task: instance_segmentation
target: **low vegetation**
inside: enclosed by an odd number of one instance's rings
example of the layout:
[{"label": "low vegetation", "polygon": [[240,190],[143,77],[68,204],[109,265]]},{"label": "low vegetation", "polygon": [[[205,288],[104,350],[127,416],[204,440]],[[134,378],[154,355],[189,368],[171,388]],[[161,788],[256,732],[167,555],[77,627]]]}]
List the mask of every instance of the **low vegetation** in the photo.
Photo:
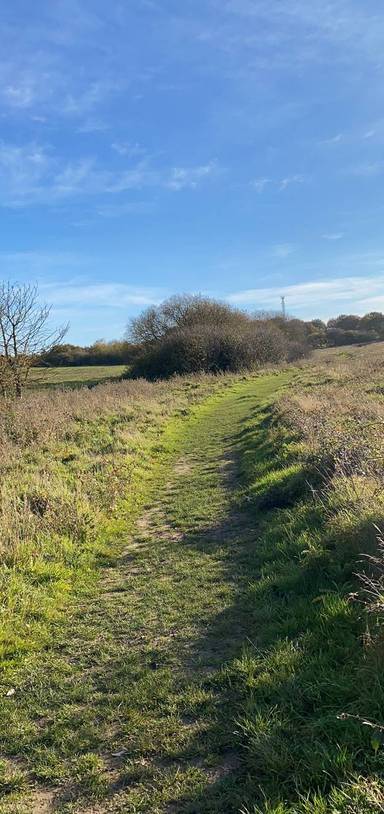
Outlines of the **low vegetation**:
[{"label": "low vegetation", "polygon": [[309,363],[297,376],[296,385],[264,414],[268,429],[268,440],[255,433],[253,419],[244,432],[243,460],[244,498],[254,509],[259,531],[258,544],[251,561],[255,578],[250,580],[246,599],[253,633],[241,657],[230,668],[230,683],[242,701],[242,714],[238,720],[249,772],[258,777],[264,800],[255,802],[252,789],[243,811],[255,814],[364,814],[384,811],[384,798],[382,745],[384,702],[382,683],[383,659],[383,575],[381,538],[383,525],[383,346],[318,355],[317,364]]},{"label": "low vegetation", "polygon": [[[173,377],[168,381],[125,380],[76,389],[31,389],[22,398],[0,400],[0,556],[1,606],[0,813],[155,814],[378,814],[384,810],[383,578],[383,480],[384,369],[382,344],[320,350],[307,358],[303,350],[286,351],[300,341],[300,324],[277,328],[239,316],[238,312],[199,299],[181,303],[177,326],[174,313],[155,310],[136,324],[135,331],[160,331],[157,338],[142,335],[143,363],[165,346],[181,359],[194,334],[196,310],[205,309],[208,341],[223,354],[223,336],[243,338],[254,331],[278,349],[275,331],[287,331],[282,365],[251,372]],[[63,385],[68,374],[64,367],[58,375]],[[75,369],[86,380],[86,368]]]},{"label": "low vegetation", "polygon": [[25,394],[23,401],[0,402],[0,454],[1,480],[0,527],[3,606],[0,651],[3,658],[12,665],[25,651],[40,645],[45,639],[51,618],[55,616],[56,600],[60,604],[78,580],[82,581],[93,567],[98,556],[110,558],[119,546],[120,530],[125,534],[143,495],[145,482],[164,427],[170,417],[190,410],[190,405],[226,385],[229,379],[197,377],[191,380],[175,379],[171,389],[163,383],[153,384],[144,381],[99,385],[91,390],[33,392]]},{"label": "low vegetation", "polygon": [[92,387],[102,382],[114,381],[121,379],[127,370],[127,365],[98,365],[70,367],[63,366],[53,367],[33,367],[30,372],[27,383],[28,389],[78,388],[83,386]]}]

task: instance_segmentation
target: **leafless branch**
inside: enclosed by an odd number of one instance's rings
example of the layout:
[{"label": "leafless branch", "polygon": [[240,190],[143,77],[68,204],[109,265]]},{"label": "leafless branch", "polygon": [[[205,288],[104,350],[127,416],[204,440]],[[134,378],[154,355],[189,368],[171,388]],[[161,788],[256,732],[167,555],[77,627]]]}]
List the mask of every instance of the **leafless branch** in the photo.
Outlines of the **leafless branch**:
[{"label": "leafless branch", "polygon": [[22,388],[28,376],[30,369],[39,355],[61,342],[68,329],[67,325],[53,330],[49,324],[51,310],[49,306],[39,304],[37,285],[22,285],[3,282],[0,286],[0,394],[21,397]]}]

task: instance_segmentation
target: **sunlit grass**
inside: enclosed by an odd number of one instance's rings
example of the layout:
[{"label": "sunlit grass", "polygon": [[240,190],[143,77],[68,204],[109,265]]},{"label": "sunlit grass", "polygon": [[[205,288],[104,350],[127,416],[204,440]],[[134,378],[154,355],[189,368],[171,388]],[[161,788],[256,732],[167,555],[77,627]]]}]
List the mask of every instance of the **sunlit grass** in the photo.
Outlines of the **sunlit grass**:
[{"label": "sunlit grass", "polygon": [[[3,662],[1,727],[4,756],[2,814],[34,812],[34,786],[55,792],[53,811],[69,813],[85,811],[152,814],[380,814],[384,807],[382,728],[384,719],[383,654],[379,570],[370,572],[380,592],[371,603],[357,574],[369,562],[361,554],[377,555],[377,529],[383,517],[381,470],[373,453],[380,452],[380,355],[362,360],[356,352],[343,368],[323,363],[262,377],[178,380],[168,384],[123,383],[64,395],[61,402],[50,402],[50,394],[31,396],[31,409],[1,420],[9,435],[3,443]],[[36,419],[36,405],[45,405],[48,425]]]},{"label": "sunlit grass", "polygon": [[121,377],[127,368],[123,365],[100,366],[94,366],[80,366],[64,367],[40,368],[36,367],[31,369],[27,385],[29,389],[40,388],[55,388],[59,387],[74,388],[84,386],[93,386],[101,382],[117,380]]}]

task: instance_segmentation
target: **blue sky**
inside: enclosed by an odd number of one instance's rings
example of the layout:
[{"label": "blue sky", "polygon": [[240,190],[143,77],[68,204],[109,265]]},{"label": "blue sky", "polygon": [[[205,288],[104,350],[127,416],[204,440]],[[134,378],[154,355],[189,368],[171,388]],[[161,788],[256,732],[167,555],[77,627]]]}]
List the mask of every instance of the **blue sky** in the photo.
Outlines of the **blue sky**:
[{"label": "blue sky", "polygon": [[384,150],[384,22],[382,2],[370,0],[102,0],[3,0],[1,9],[0,90],[0,165],[1,263],[3,279],[38,281],[42,297],[53,305],[54,319],[72,323],[68,340],[84,343],[121,336],[129,316],[175,292],[204,292],[250,309],[279,307],[281,293],[286,295],[289,312],[301,317],[328,317],[344,311],[358,313],[384,309]]}]

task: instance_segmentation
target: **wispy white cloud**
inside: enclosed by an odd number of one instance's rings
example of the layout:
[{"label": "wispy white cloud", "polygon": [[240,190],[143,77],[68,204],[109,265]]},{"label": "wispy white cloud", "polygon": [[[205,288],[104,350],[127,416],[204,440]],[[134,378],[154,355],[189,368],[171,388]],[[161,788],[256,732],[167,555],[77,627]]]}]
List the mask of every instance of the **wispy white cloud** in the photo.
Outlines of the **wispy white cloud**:
[{"label": "wispy white cloud", "polygon": [[264,178],[262,177],[251,181],[250,186],[260,194],[264,192],[269,188],[282,192],[286,190],[291,186],[304,184],[308,179],[308,177],[302,174],[293,174],[278,179]]},{"label": "wispy white cloud", "polygon": [[150,164],[149,160],[141,160],[128,167],[110,169],[99,164],[90,156],[70,162],[56,155],[51,148],[33,143],[19,146],[2,142],[0,146],[0,204],[7,206],[24,206],[30,204],[55,204],[70,198],[84,196],[111,195],[146,188],[162,188],[177,192],[186,189],[194,189],[206,180],[218,173],[218,165],[213,161],[203,165],[184,167],[156,167]]},{"label": "wispy white cloud", "polygon": [[201,181],[216,174],[218,170],[217,162],[212,161],[207,164],[194,167],[175,167],[171,169],[170,175],[165,184],[169,188],[175,191],[178,191],[187,188],[193,189],[197,187]]},{"label": "wispy white cloud", "polygon": [[143,157],[143,156],[147,155],[147,150],[143,146],[139,144],[134,142],[124,141],[116,141],[111,144],[111,149],[119,155],[131,158]]},{"label": "wispy white cloud", "polygon": [[82,120],[79,124],[77,128],[77,132],[87,134],[98,133],[102,133],[108,130],[110,126],[108,121],[100,119],[91,116]]},{"label": "wispy white cloud", "polygon": [[[6,268],[8,279],[35,279],[40,281],[40,292],[43,300],[53,305],[53,317],[59,321],[70,321],[79,337],[83,336],[87,322],[94,339],[105,331],[109,337],[121,335],[129,314],[134,313],[151,304],[157,304],[172,293],[164,287],[144,286],[133,282],[126,284],[113,280],[106,281],[102,276],[102,265],[94,257],[66,253],[30,252],[0,253],[1,268]],[[325,279],[319,276],[312,280],[296,283],[277,282],[272,285],[234,291],[224,298],[231,303],[244,308],[274,310],[280,308],[280,296],[285,295],[288,312],[299,316],[328,318],[342,312],[365,313],[370,310],[384,310],[384,255],[368,254],[349,258],[345,256],[345,265],[370,269],[370,273],[341,276]],[[89,280],[89,270],[96,265],[101,276],[99,281]],[[221,298],[223,291],[210,292]]]},{"label": "wispy white cloud", "polygon": [[[353,276],[307,282],[242,290],[227,295],[225,299],[232,304],[248,309],[276,310],[280,308],[280,299],[283,294],[286,298],[286,306],[290,313],[309,318],[319,317],[328,318],[342,312],[365,313],[371,310],[384,310],[384,271],[367,277]],[[113,323],[109,328],[109,335],[118,335],[117,327],[122,325],[128,314],[152,304],[158,304],[170,294],[165,288],[130,285],[114,282],[102,282],[90,283],[79,280],[66,283],[55,282],[41,285],[41,293],[44,299],[53,304],[53,315],[60,314],[60,319],[70,319],[72,313],[77,321],[79,315],[97,312],[102,322],[107,311],[113,315]],[[222,292],[216,292],[216,296],[222,296]]]},{"label": "wispy white cloud", "polygon": [[320,145],[329,146],[337,145],[342,143],[345,141],[345,137],[343,133],[339,133],[334,136],[327,139],[325,139],[319,142]]},{"label": "wispy white cloud", "polygon": [[384,172],[384,161],[377,161],[369,162],[358,164],[352,167],[347,171],[349,174],[357,176],[363,178],[372,178],[376,177],[380,175]]},{"label": "wispy white cloud", "polygon": [[136,201],[122,202],[115,204],[104,204],[96,208],[96,214],[105,218],[123,218],[130,215],[147,215],[152,213],[155,209],[155,204],[151,201],[141,200],[143,201]]},{"label": "wispy white cloud", "polygon": [[88,262],[88,258],[84,255],[66,251],[56,251],[31,250],[27,251],[0,252],[0,264],[3,271],[8,279],[37,279],[46,274],[58,275],[64,272],[74,274],[81,273]]},{"label": "wispy white cloud", "polygon": [[318,147],[341,147],[350,148],[357,147],[361,153],[365,141],[369,143],[365,147],[365,152],[368,152],[368,147],[373,147],[377,143],[382,143],[384,135],[384,121],[380,119],[366,124],[365,129],[360,122],[356,125],[352,125],[348,131],[340,132],[333,136],[316,141]]},{"label": "wispy white cloud", "polygon": [[251,187],[257,191],[259,193],[265,192],[264,191],[268,185],[273,183],[272,179],[268,178],[259,178],[251,182]]},{"label": "wispy white cloud", "polygon": [[235,292],[227,296],[228,301],[237,305],[248,307],[276,309],[279,305],[281,295],[285,295],[288,310],[293,313],[305,313],[313,316],[336,315],[340,306],[352,308],[358,313],[365,313],[373,305],[384,308],[384,271],[377,274],[365,277],[360,276],[342,277],[325,280],[316,280],[295,284],[286,285],[282,284],[269,287],[244,290]]},{"label": "wispy white cloud", "polygon": [[49,152],[45,147],[32,143],[20,146],[0,142],[0,178],[1,182],[0,193],[0,201],[6,205],[16,205],[20,202],[25,201],[38,196],[41,185],[53,167],[53,163]]},{"label": "wispy white cloud", "polygon": [[117,312],[125,309],[140,308],[160,302],[168,293],[164,288],[153,286],[144,286],[134,282],[129,284],[113,281],[101,280],[97,282],[90,279],[90,269],[96,269],[102,274],[103,261],[91,254],[70,252],[30,251],[20,252],[0,252],[0,265],[6,272],[7,278],[14,281],[33,280],[39,282],[39,291],[41,299],[52,305],[54,317],[60,310],[60,318],[65,317],[65,321],[69,321],[73,312],[86,314],[100,308],[100,321],[106,320],[102,309],[111,309]]},{"label": "wispy white cloud", "polygon": [[61,101],[61,110],[64,115],[79,116],[83,116],[92,112],[106,99],[120,90],[120,86],[118,82],[105,81],[93,81],[83,89],[78,87],[76,91],[68,92]]},{"label": "wispy white cloud", "polygon": [[[58,0],[40,3],[33,12],[26,3],[21,26],[19,3],[6,4],[2,16],[3,46],[0,58],[0,117],[5,141],[0,144],[0,206],[50,205],[65,213],[66,227],[72,222],[94,224],[96,218],[129,218],[130,214],[144,217],[167,196],[180,202],[182,221],[187,223],[194,197],[203,223],[205,196],[193,192],[222,178],[220,166],[210,159],[217,154],[229,163],[229,187],[240,217],[234,219],[232,206],[223,206],[223,225],[210,242],[202,226],[201,249],[209,256],[211,246],[233,234],[234,246],[243,237],[244,264],[238,263],[235,279],[248,278],[247,259],[256,252],[269,286],[271,271],[320,280],[325,255],[340,254],[341,230],[348,221],[348,239],[354,246],[363,238],[366,195],[378,178],[372,207],[380,208],[380,183],[384,168],[379,150],[384,140],[384,123],[381,119],[384,20],[374,0],[268,0],[199,0],[193,3],[165,3],[160,0],[111,0]],[[138,221],[135,240],[141,244],[143,274],[153,268],[153,251],[161,255],[172,236],[172,217],[154,247],[148,245]],[[44,211],[30,219],[34,242],[61,241],[60,229],[47,233]],[[107,253],[115,250],[115,227],[104,221],[98,242]],[[347,262],[335,270],[334,279],[364,276],[367,271]],[[364,193],[342,215],[353,173]],[[129,254],[131,236],[121,228],[120,254]],[[325,227],[315,210],[330,209]],[[77,242],[86,250],[89,237],[84,229]],[[192,273],[189,258],[185,258],[185,280]],[[313,258],[323,230],[323,251]],[[307,184],[315,189],[307,210]],[[286,240],[298,240],[298,255]],[[30,274],[39,264],[31,257]],[[53,277],[48,259],[43,268]],[[254,228],[256,208],[259,229]],[[140,146],[147,139],[151,149]]]},{"label": "wispy white cloud", "polygon": [[[265,25],[267,34],[273,29],[275,37],[272,42],[276,49],[282,49],[286,57],[293,34],[295,34],[295,53],[292,57],[292,64],[326,61],[329,52],[327,48],[332,48],[333,59],[348,64],[354,64],[357,54],[371,63],[381,62],[382,50],[383,19],[379,12],[373,13],[354,0],[329,0],[325,3],[321,0],[283,0],[275,5],[265,0],[227,0],[219,5],[236,18],[252,20],[254,24]],[[219,6],[218,0],[214,0],[215,6]]]},{"label": "wispy white cloud", "polygon": [[159,303],[164,297],[164,290],[157,288],[136,286],[113,282],[109,283],[102,282],[96,283],[56,283],[41,285],[41,294],[53,304],[54,308],[68,306],[86,311],[97,306],[108,308],[125,309],[129,306],[145,306]]},{"label": "wispy white cloud", "polygon": [[32,111],[41,113],[41,106],[50,104],[50,102],[58,104],[59,99],[55,97],[55,92],[63,88],[63,82],[51,56],[42,54],[40,49],[33,54],[25,53],[25,46],[19,50],[16,42],[14,52],[7,55],[3,54],[0,60],[0,106],[11,112],[19,113],[25,116],[28,112]]},{"label": "wispy white cloud", "polygon": [[34,102],[37,96],[36,81],[34,77],[24,77],[18,81],[12,82],[4,87],[3,88],[3,96],[10,106],[12,107],[24,109],[30,107]]},{"label": "wispy white cloud", "polygon": [[[163,69],[172,62],[179,67],[181,59],[193,67],[198,77],[217,75],[237,78],[242,83],[252,77],[259,78],[260,69],[268,75],[280,67],[293,71],[309,63],[329,63],[331,49],[332,61],[355,66],[357,54],[371,64],[381,62],[384,24],[380,13],[370,13],[356,0],[285,0],[272,4],[267,0],[208,0],[187,9],[182,3],[170,9],[163,3],[145,2],[123,3],[89,3],[61,0],[41,7],[35,22],[22,27],[14,21],[7,37],[12,44],[4,58],[9,63],[1,95],[4,104],[12,108],[32,109],[44,105],[58,116],[64,115],[79,117],[92,113],[102,121],[100,108],[117,94],[126,95],[128,90],[136,94],[150,82],[152,89],[156,78],[165,87],[170,87],[170,78]],[[141,34],[148,29],[157,49],[155,66],[147,54],[135,48],[132,29]],[[176,80],[182,85],[185,77]]]},{"label": "wispy white cloud", "polygon": [[288,176],[282,179],[280,183],[280,187],[279,187],[281,191],[285,191],[289,187],[292,185],[301,184],[305,183],[306,177],[300,174],[296,174],[294,175]]},{"label": "wispy white cloud", "polygon": [[272,252],[273,256],[278,258],[283,259],[288,257],[296,251],[296,246],[292,244],[288,243],[284,243],[282,244],[278,244],[274,246]]},{"label": "wispy white cloud", "polygon": [[96,65],[90,71],[85,71],[77,66],[77,58],[70,54],[70,49],[62,50],[52,48],[52,44],[39,42],[33,47],[21,33],[15,39],[13,52],[0,56],[0,108],[15,116],[37,118],[47,120],[77,120],[85,128],[91,121],[100,122],[106,118],[102,115],[105,105],[126,90],[127,82],[122,74],[104,71],[102,77]]}]

